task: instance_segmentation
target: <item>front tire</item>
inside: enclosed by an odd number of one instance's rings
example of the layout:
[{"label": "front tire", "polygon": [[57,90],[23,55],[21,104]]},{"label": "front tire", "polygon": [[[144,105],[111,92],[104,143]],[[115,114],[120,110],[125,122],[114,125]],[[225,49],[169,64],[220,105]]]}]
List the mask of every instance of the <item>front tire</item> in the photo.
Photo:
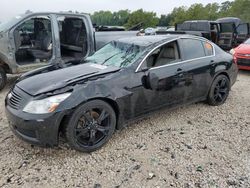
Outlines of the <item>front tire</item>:
[{"label": "front tire", "polygon": [[70,146],[75,149],[82,152],[91,152],[96,150],[100,148],[107,143],[113,134],[115,130],[116,124],[116,116],[114,111],[112,107],[107,103],[101,100],[94,100],[85,103],[77,108],[73,113],[70,118],[66,127],[66,137]]},{"label": "front tire", "polygon": [[230,88],[230,81],[227,76],[223,75],[220,75],[216,77],[213,82],[208,95],[207,101],[209,105],[216,106],[222,105],[226,100],[229,94]]},{"label": "front tire", "polygon": [[1,90],[5,87],[7,80],[7,78],[5,70],[1,67],[0,68],[0,90]]}]

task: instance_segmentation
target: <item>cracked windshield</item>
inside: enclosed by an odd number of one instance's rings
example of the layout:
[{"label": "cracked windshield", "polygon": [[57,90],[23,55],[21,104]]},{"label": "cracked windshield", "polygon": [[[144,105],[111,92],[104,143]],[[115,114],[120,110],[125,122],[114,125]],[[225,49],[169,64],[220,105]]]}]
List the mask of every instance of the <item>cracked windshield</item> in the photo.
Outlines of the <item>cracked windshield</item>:
[{"label": "cracked windshield", "polygon": [[109,66],[124,67],[126,67],[132,64],[141,56],[144,51],[145,48],[141,46],[132,44],[128,44],[120,42],[112,42],[108,44],[91,56],[87,58],[87,62],[92,62],[98,64]]}]

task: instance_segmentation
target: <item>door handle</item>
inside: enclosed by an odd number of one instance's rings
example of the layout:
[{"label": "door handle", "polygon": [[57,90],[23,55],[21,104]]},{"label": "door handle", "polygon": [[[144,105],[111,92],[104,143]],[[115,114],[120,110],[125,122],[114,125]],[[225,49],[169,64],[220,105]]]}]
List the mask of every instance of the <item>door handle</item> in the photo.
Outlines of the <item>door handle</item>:
[{"label": "door handle", "polygon": [[210,65],[214,67],[215,66],[215,62],[216,61],[212,60],[210,61]]},{"label": "door handle", "polygon": [[184,73],[183,69],[179,68],[178,67],[176,74],[178,78],[183,78],[184,77]]},{"label": "door handle", "polygon": [[183,71],[180,67],[179,69],[178,67],[177,72],[182,72]]}]

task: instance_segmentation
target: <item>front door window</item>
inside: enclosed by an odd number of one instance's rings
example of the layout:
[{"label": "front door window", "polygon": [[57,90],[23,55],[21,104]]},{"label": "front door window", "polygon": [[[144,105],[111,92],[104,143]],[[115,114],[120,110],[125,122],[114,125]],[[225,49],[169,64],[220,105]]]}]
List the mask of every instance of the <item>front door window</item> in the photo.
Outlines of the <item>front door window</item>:
[{"label": "front door window", "polygon": [[19,65],[36,64],[44,63],[45,64],[51,59],[52,55],[52,41],[51,22],[50,18],[47,16],[40,16],[42,17],[38,17],[32,18],[24,22],[20,25],[14,30],[14,35],[16,50],[15,54],[16,60],[16,61]]}]

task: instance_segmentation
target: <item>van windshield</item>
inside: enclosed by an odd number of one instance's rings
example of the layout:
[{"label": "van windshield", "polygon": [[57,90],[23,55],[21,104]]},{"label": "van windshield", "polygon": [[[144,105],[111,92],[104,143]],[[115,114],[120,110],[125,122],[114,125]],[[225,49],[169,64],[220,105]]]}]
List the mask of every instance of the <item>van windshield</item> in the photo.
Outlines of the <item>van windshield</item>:
[{"label": "van windshield", "polygon": [[86,61],[89,61],[98,64],[110,66],[122,67],[126,67],[132,64],[141,56],[144,51],[145,47],[133,44],[114,41],[106,45],[91,56],[86,59]]}]

